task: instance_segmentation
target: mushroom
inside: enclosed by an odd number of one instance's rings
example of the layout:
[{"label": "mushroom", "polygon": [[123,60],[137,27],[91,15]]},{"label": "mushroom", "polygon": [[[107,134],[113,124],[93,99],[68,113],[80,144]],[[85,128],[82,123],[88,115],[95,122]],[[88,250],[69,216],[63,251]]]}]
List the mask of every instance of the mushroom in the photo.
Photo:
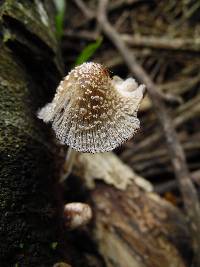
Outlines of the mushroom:
[{"label": "mushroom", "polygon": [[74,68],[60,83],[58,87],[53,101],[41,109],[38,113],[38,117],[45,122],[52,122],[52,126],[56,134],[56,136],[62,143],[67,145],[77,151],[94,153],[110,151],[120,145],[128,139],[130,139],[139,128],[140,123],[137,117],[137,112],[143,96],[145,87],[143,84],[139,86],[133,78],[123,80],[117,76],[110,78],[109,73],[105,67],[98,63],[88,62]]},{"label": "mushroom", "polygon": [[71,202],[73,203],[69,203],[64,206],[64,216],[65,224],[69,231],[83,226],[87,224],[92,218],[92,210],[90,206],[88,204],[84,203],[76,202]]},{"label": "mushroom", "polygon": [[99,63],[88,62],[74,68],[60,83],[58,87],[53,101],[42,108],[38,113],[38,117],[45,122],[51,122],[56,135],[60,142],[69,146],[66,164],[66,172],[60,181],[64,181],[67,178],[71,171],[76,151],[93,153],[110,151],[123,143],[128,139],[130,139],[139,128],[140,124],[137,114],[138,109],[144,94],[145,86],[141,85],[139,86],[133,78],[123,80],[116,75],[111,79],[106,68]]}]

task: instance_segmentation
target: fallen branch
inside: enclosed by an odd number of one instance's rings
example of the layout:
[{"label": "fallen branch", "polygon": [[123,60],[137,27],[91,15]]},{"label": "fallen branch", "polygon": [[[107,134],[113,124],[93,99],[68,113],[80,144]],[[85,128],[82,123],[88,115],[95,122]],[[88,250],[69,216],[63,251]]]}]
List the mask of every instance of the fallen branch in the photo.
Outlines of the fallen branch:
[{"label": "fallen branch", "polygon": [[[91,9],[87,6],[86,7],[85,1],[81,0],[75,0],[75,2],[80,11],[84,14],[85,18],[85,19],[80,21],[79,25],[76,26],[79,27],[83,26],[88,23],[92,20],[96,18],[96,13]],[[142,3],[142,0],[127,0],[129,1],[124,0],[120,0],[118,1],[114,1],[109,7],[109,11],[113,11],[122,7],[123,6],[130,6],[134,4]]]},{"label": "fallen branch", "polygon": [[104,260],[107,267],[160,267],[162,261],[162,267],[171,267],[173,266],[186,267],[185,256],[191,248],[190,238],[186,220],[182,213],[170,203],[152,192],[152,185],[142,177],[137,175],[112,152],[94,154],[84,153],[77,154],[73,172],[76,177],[81,177],[81,180],[89,191],[89,195],[90,203],[93,207],[94,219],[92,226],[92,233],[91,237],[97,246],[97,250]]},{"label": "fallen branch", "polygon": [[195,255],[195,259],[197,266],[200,266],[200,237],[199,233],[200,225],[200,207],[198,198],[197,193],[193,184],[190,178],[190,175],[187,166],[184,152],[181,146],[179,141],[171,119],[168,114],[165,106],[160,95],[157,90],[155,85],[148,75],[143,69],[137,62],[133,54],[126,45],[125,43],[115,29],[112,27],[107,18],[106,12],[108,0],[99,0],[99,6],[97,20],[103,31],[112,42],[118,50],[122,56],[125,62],[129,68],[131,72],[139,81],[143,83],[147,86],[147,90],[161,125],[165,136],[168,149],[177,180],[178,180],[184,203],[186,212],[190,222],[189,226],[190,226],[192,241],[193,239],[193,246]]},{"label": "fallen branch", "polygon": [[[186,103],[176,110],[173,114],[173,124],[175,128],[177,128],[181,126],[185,123],[192,119],[197,115],[195,114],[200,114],[200,106],[198,105],[199,101],[200,100],[198,96]],[[121,157],[125,160],[129,159],[133,154],[135,158],[135,154],[140,152],[144,153],[144,150],[154,147],[157,142],[158,145],[162,137],[162,135],[158,130],[150,135],[142,137],[140,142],[138,142],[134,147],[131,147],[131,150],[127,150],[122,153]],[[144,121],[143,124],[145,124]]]},{"label": "fallen branch", "polygon": [[121,36],[122,40],[126,42],[128,44],[135,47],[146,47],[156,49],[176,50],[181,51],[192,51],[199,52],[200,50],[200,39],[198,38],[189,38],[185,39],[179,38],[168,38],[164,37],[148,36],[134,35],[122,34]]},{"label": "fallen branch", "polygon": [[78,7],[82,12],[84,15],[86,19],[91,20],[89,19],[94,18],[94,13],[89,9],[87,7],[83,1],[79,0],[75,0],[75,2]]},{"label": "fallen branch", "polygon": [[[178,186],[178,184],[176,180],[172,180],[161,184],[158,184],[158,185],[154,187],[156,193],[162,194],[166,192],[168,192],[177,188]],[[192,181],[198,184],[199,186],[200,184],[200,170],[198,170],[192,173],[191,174]]]}]

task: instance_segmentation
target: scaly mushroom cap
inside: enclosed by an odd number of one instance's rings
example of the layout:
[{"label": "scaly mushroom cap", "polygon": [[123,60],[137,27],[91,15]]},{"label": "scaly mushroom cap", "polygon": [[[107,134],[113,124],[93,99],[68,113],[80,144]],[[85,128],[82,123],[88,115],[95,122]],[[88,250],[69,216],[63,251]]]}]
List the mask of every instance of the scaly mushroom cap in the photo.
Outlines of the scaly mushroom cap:
[{"label": "scaly mushroom cap", "polygon": [[38,117],[46,122],[52,121],[52,126],[58,139],[63,143],[68,145],[77,151],[94,153],[97,152],[103,152],[112,150],[133,136],[138,129],[140,124],[137,115],[138,108],[143,96],[145,85],[138,86],[134,79],[130,78],[124,81],[120,78],[116,76],[111,79],[107,70],[101,64],[89,62],[76,67],[65,77],[58,87],[53,102],[48,104],[39,111]]}]

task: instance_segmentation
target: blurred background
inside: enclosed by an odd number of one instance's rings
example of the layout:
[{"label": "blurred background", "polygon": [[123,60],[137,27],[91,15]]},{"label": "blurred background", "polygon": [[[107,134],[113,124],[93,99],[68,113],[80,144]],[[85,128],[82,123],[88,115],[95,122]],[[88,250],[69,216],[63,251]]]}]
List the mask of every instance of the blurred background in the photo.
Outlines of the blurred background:
[{"label": "blurred background", "polygon": [[[199,130],[200,124],[200,76],[199,72],[200,62],[200,1],[188,0],[182,1],[170,0],[166,1],[138,0],[109,0],[107,11],[109,21],[118,32],[123,40],[137,58],[139,64],[145,69],[157,86],[159,90],[165,94],[173,95],[176,101],[167,104],[171,116],[187,158],[188,167],[192,174],[196,186],[200,186],[200,134]],[[68,1],[56,0],[60,5],[60,20],[56,27],[61,39],[62,53],[64,60],[66,73],[73,66],[88,60],[102,63],[111,71],[111,75],[118,75],[123,78],[131,76],[129,71],[122,57],[109,38],[103,36],[99,25],[96,20],[98,1],[93,0],[89,1]],[[152,108],[151,102],[146,95],[139,112],[139,117],[141,121],[141,128],[139,133],[131,140],[115,151],[119,157],[138,173],[152,182],[155,186],[155,190],[169,200],[181,205],[178,191],[164,138],[155,113]],[[63,17],[63,8],[66,12]]]}]

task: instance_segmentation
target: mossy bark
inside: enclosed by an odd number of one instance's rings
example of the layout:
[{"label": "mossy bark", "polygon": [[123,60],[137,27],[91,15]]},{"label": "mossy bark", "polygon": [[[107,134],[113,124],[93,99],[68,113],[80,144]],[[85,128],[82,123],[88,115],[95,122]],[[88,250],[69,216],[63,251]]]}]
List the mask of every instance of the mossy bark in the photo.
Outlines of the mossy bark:
[{"label": "mossy bark", "polygon": [[62,69],[59,58],[59,52],[54,30],[54,12],[52,1],[5,0],[0,5],[0,28],[1,32],[0,49],[0,266],[35,266],[51,266],[62,259],[59,249],[62,231],[62,223],[61,214],[62,204],[59,198],[59,189],[57,183],[59,165],[61,161],[58,156],[59,150],[46,128],[36,117],[37,109],[51,99],[54,90],[61,76]]}]

